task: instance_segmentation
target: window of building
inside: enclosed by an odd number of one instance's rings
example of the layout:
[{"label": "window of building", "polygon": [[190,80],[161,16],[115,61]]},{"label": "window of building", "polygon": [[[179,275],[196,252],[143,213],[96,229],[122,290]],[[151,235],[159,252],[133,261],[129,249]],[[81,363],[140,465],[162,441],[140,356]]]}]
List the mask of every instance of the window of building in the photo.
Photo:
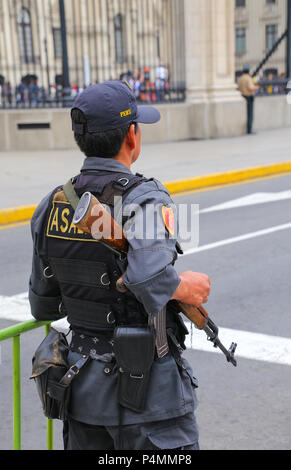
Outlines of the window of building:
[{"label": "window of building", "polygon": [[21,62],[28,63],[33,63],[34,61],[33,43],[31,21],[31,16],[29,10],[25,8],[21,8],[17,21],[18,25],[18,32],[19,44],[20,58]]},{"label": "window of building", "polygon": [[236,28],[236,55],[241,55],[245,53],[246,51],[246,28]]},{"label": "window of building", "polygon": [[119,12],[114,18],[114,24],[115,46],[115,52],[116,62],[121,64],[125,61],[124,52],[124,22],[123,17]]},{"label": "window of building", "polygon": [[53,34],[54,46],[54,50],[55,58],[62,58],[62,40],[61,29],[59,28],[53,28]]},{"label": "window of building", "polygon": [[277,0],[266,0],[266,4],[276,4]]},{"label": "window of building", "polygon": [[266,25],[266,49],[269,50],[273,47],[278,38],[278,25],[276,24],[272,24],[270,25]]},{"label": "window of building", "polygon": [[246,7],[246,0],[236,0],[236,5],[235,3],[236,8],[242,8]]}]

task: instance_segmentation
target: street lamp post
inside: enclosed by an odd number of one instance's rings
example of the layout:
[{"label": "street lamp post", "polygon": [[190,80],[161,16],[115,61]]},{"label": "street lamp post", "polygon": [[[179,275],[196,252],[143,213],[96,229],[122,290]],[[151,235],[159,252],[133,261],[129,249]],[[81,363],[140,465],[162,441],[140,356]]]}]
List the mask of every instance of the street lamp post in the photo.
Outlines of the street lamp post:
[{"label": "street lamp post", "polygon": [[45,51],[46,65],[47,83],[48,89],[48,95],[51,96],[51,89],[50,80],[49,63],[48,54],[47,39],[44,39],[44,47]]},{"label": "street lamp post", "polygon": [[64,0],[59,0],[59,4],[60,20],[61,25],[62,47],[62,63],[63,85],[63,96],[65,99],[71,97],[71,91],[69,73],[68,55],[67,42],[66,18],[65,11]]}]

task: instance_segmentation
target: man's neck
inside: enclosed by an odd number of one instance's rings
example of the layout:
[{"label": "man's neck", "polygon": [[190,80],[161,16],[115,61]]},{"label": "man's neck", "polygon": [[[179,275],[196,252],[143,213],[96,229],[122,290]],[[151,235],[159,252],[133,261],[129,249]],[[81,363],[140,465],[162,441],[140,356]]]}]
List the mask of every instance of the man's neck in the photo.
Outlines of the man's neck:
[{"label": "man's neck", "polygon": [[131,160],[130,155],[127,155],[123,153],[119,153],[114,159],[114,160],[119,162],[126,166],[127,168],[131,169]]}]

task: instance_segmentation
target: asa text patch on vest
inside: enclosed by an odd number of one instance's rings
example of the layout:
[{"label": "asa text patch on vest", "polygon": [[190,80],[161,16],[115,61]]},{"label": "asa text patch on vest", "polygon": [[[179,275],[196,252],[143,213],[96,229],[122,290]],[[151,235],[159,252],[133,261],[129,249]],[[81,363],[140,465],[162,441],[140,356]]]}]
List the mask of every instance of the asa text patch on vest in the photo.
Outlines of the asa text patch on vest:
[{"label": "asa text patch on vest", "polygon": [[74,210],[70,204],[65,202],[57,202],[55,201],[51,210],[48,222],[47,229],[47,237],[64,239],[68,240],[79,241],[94,241],[90,235],[85,233],[77,227],[73,222]]}]

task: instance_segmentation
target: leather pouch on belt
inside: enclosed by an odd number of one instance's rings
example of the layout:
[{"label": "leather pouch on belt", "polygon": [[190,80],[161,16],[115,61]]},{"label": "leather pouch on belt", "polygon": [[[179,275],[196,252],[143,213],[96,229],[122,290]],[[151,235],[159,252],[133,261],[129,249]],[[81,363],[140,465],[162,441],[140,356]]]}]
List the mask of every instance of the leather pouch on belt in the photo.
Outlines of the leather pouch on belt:
[{"label": "leather pouch on belt", "polygon": [[[69,349],[66,338],[62,333],[58,332],[52,328],[48,334],[37,349],[32,360],[33,365],[31,379],[35,380],[37,388],[45,416],[51,419],[65,419],[65,410],[68,398],[67,388],[60,385],[60,381],[68,370],[67,357]],[[52,393],[56,385],[58,388],[58,400]]]},{"label": "leather pouch on belt", "polygon": [[154,360],[155,350],[155,334],[151,327],[117,327],[114,333],[114,343],[113,347],[119,369],[118,390],[119,401],[120,405],[136,412],[142,412],[145,407],[151,368]]},{"label": "leather pouch on belt", "polygon": [[89,361],[89,356],[82,356],[73,366],[69,367],[67,360],[69,348],[65,335],[52,328],[48,334],[36,350],[32,360],[32,374],[30,378],[35,380],[38,392],[45,416],[51,419],[56,419],[65,420],[67,415],[67,410],[70,397],[70,385],[72,381],[79,372],[82,367]]}]

